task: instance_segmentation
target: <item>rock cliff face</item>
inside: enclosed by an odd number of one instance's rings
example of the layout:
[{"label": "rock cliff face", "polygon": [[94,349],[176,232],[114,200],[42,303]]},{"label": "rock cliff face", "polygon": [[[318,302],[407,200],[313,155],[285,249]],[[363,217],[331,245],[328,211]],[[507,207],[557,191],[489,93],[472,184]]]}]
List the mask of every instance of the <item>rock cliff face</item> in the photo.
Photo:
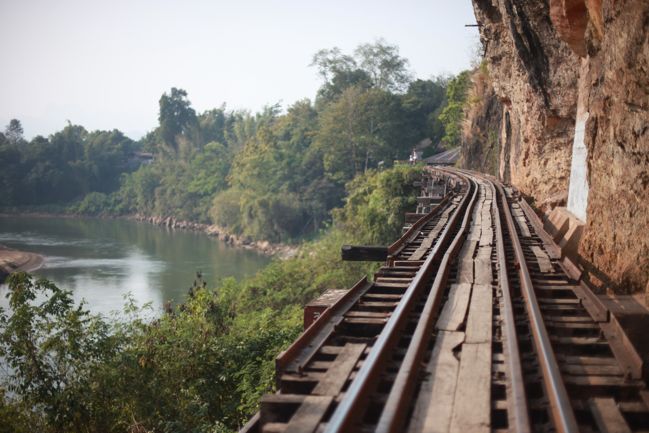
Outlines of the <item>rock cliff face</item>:
[{"label": "rock cliff face", "polygon": [[586,124],[586,145],[588,149],[588,181],[590,188],[587,212],[587,222],[580,248],[583,257],[608,274],[619,284],[620,290],[649,289],[649,4],[646,0],[618,1],[606,0],[602,5],[603,38],[599,39],[595,31],[587,31],[585,41],[589,53],[588,62],[590,69],[586,78],[589,90],[588,101],[589,118]]},{"label": "rock cliff face", "polygon": [[586,163],[589,194],[586,212],[586,225],[580,248],[582,258],[610,276],[620,292],[649,288],[649,3],[645,0],[473,0],[492,89],[502,105],[501,115],[494,117],[489,109],[468,120],[472,126],[466,135],[464,164],[477,168],[478,142],[485,148],[494,147],[484,138],[484,126],[490,122],[480,116],[495,118],[499,125],[496,129],[499,150],[498,173],[502,179],[515,185],[543,211],[566,203],[578,101],[581,113],[586,114],[584,144],[588,152]]},{"label": "rock cliff face", "polygon": [[471,102],[465,117],[465,123],[463,133],[463,145],[461,149],[461,164],[466,168],[487,173],[494,175],[498,175],[500,152],[500,139],[503,110],[503,104],[495,92],[492,81],[487,69],[484,65],[472,74],[472,86],[468,98]]},{"label": "rock cliff face", "polygon": [[570,155],[573,136],[570,132],[575,120],[577,94],[578,60],[567,44],[559,39],[549,18],[549,5],[542,1],[504,0],[474,0],[474,9],[480,29],[485,55],[494,89],[504,106],[500,131],[501,140],[500,171],[501,178],[516,185],[523,193],[534,198],[537,205],[545,208],[552,204],[565,202],[570,168]]}]

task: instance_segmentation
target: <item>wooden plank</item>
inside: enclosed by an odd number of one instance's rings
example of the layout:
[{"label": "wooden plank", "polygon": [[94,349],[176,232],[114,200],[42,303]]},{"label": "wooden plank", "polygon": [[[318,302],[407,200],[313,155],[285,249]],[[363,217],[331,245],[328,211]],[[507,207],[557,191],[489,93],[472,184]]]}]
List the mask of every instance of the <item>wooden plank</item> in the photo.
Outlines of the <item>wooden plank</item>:
[{"label": "wooden plank", "polygon": [[466,258],[460,260],[458,264],[457,277],[457,283],[473,283],[475,279],[474,268],[474,263],[473,259],[469,257],[464,257]]},{"label": "wooden plank", "polygon": [[631,431],[613,398],[591,398],[589,401],[589,406],[600,432],[605,433],[630,433]]},{"label": "wooden plank", "polygon": [[482,258],[478,259],[476,258],[474,261],[474,279],[475,283],[480,284],[491,284],[493,279],[491,260]]},{"label": "wooden plank", "polygon": [[[284,423],[266,423],[268,424],[264,424],[261,433],[282,433],[284,432],[286,428],[286,424]],[[244,430],[241,430],[240,433],[244,433]]]},{"label": "wooden plank", "polygon": [[366,344],[357,344],[347,343],[333,362],[325,377],[315,388],[311,394],[320,395],[336,396],[341,390],[366,347]]},{"label": "wooden plank", "polygon": [[462,347],[460,367],[458,373],[457,386],[454,398],[453,411],[449,433],[486,433],[490,432],[491,376],[491,343],[469,343],[465,342]]},{"label": "wooden plank", "polygon": [[491,260],[492,247],[490,245],[488,246],[481,246],[479,247],[476,255],[476,259],[482,259]]},{"label": "wooden plank", "polygon": [[483,230],[480,237],[479,244],[481,246],[489,246],[493,245],[493,232],[490,228],[489,230]]},{"label": "wooden plank", "polygon": [[640,389],[639,394],[644,403],[647,408],[649,408],[649,391],[645,390],[641,390]]},{"label": "wooden plank", "polygon": [[365,293],[362,297],[361,299],[364,300],[372,299],[375,300],[391,300],[396,301],[400,300],[403,296],[402,294],[394,294],[374,293]]},{"label": "wooden plank", "polygon": [[626,382],[623,377],[615,376],[595,376],[591,375],[585,376],[566,375],[564,375],[564,381],[567,385],[586,386],[616,387],[640,388],[639,382]]},{"label": "wooden plank", "polygon": [[302,404],[306,396],[299,394],[268,394],[262,396],[260,403],[259,420],[259,425],[263,425],[267,423],[278,421],[278,409],[289,406],[297,407]]},{"label": "wooden plank", "polygon": [[359,303],[357,304],[359,308],[384,308],[390,309],[395,308],[398,304],[398,302],[383,302],[359,301]]},{"label": "wooden plank", "polygon": [[306,365],[309,361],[334,331],[335,327],[339,325],[343,318],[342,316],[336,316],[327,322],[317,334],[311,338],[310,343],[299,352],[288,365],[278,371],[282,370],[287,373],[296,372],[300,372],[304,365]]},{"label": "wooden plank", "polygon": [[445,212],[442,216],[437,222],[435,226],[428,235],[422,243],[408,259],[414,261],[420,260],[432,246],[434,241],[442,230],[444,226],[448,220],[448,213]]},{"label": "wooden plank", "polygon": [[490,209],[492,204],[491,200],[486,200],[483,204],[481,233],[479,246],[487,246],[493,244],[493,234],[491,213]]},{"label": "wooden plank", "polygon": [[426,369],[428,375],[423,381],[419,395],[414,409],[409,427],[409,433],[447,433],[450,425],[459,366],[459,362],[454,353],[455,349],[462,344],[464,337],[463,332],[454,332],[440,331],[437,336],[431,358]]},{"label": "wooden plank", "polygon": [[469,312],[467,320],[465,343],[491,343],[492,337],[493,292],[492,286],[483,284],[474,284],[471,297]]},{"label": "wooden plank", "polygon": [[306,397],[289,422],[284,433],[313,433],[316,429],[327,411],[333,400],[333,396],[310,396],[312,395]]},{"label": "wooden plank", "polygon": [[374,287],[381,288],[387,288],[404,289],[408,287],[409,286],[409,282],[400,282],[380,281],[376,281],[373,285]]},{"label": "wooden plank", "polygon": [[615,358],[611,356],[604,357],[588,356],[578,356],[564,355],[558,354],[557,359],[558,361],[570,364],[595,365],[618,365],[618,364]]},{"label": "wooden plank", "polygon": [[448,298],[440,315],[436,325],[437,329],[445,331],[458,331],[465,319],[471,292],[471,283],[452,284],[451,286]]},{"label": "wooden plank", "polygon": [[563,373],[574,375],[582,375],[613,376],[622,377],[623,374],[618,365],[592,365],[570,364],[564,364],[559,367]]},{"label": "wooden plank", "polygon": [[387,312],[381,312],[361,311],[348,311],[345,315],[344,317],[364,317],[369,318],[367,317],[383,318],[388,319],[391,315],[391,313]]},{"label": "wooden plank", "polygon": [[345,317],[343,323],[355,325],[372,325],[376,326],[383,325],[387,322],[387,318],[367,317]]},{"label": "wooden plank", "polygon": [[521,214],[520,215],[516,215],[515,220],[518,225],[520,229],[520,232],[523,237],[531,237],[531,234],[527,225],[526,219],[521,212]]},{"label": "wooden plank", "polygon": [[408,286],[412,280],[412,278],[389,277],[377,277],[375,281],[379,286],[383,283],[391,283],[404,284]]},{"label": "wooden plank", "polygon": [[491,355],[493,300],[493,290],[491,285],[479,284],[474,284],[470,304],[465,335],[465,341],[462,346],[460,366],[458,373],[457,386],[454,399],[453,412],[449,431],[453,433],[482,432],[486,433],[490,430],[491,372]]},{"label": "wooden plank", "polygon": [[478,242],[474,240],[470,241],[471,240],[466,240],[464,243],[462,248],[459,253],[458,258],[460,261],[466,258],[466,259],[473,258],[475,250],[477,246]]},{"label": "wooden plank", "polygon": [[385,261],[388,256],[388,247],[382,246],[365,246],[343,245],[341,248],[341,257],[343,261]]},{"label": "wooden plank", "polygon": [[537,246],[532,246],[531,249],[536,257],[538,265],[539,263],[540,271],[543,273],[550,273],[554,271],[554,269],[552,265],[549,257],[541,247]]}]

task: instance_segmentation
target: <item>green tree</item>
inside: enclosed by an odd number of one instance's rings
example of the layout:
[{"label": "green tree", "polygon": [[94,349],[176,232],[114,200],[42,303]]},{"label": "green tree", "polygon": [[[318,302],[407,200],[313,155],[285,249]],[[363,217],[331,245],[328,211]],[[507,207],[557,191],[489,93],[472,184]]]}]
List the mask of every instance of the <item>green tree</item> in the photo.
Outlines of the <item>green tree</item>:
[{"label": "green tree", "polygon": [[470,85],[470,71],[463,71],[454,78],[449,81],[446,92],[447,104],[439,115],[439,119],[444,127],[445,134],[442,141],[447,148],[455,147],[461,145],[461,140],[462,124],[464,117],[464,111],[467,101],[468,90]]},{"label": "green tree", "polygon": [[360,45],[355,49],[354,54],[361,69],[369,75],[374,87],[385,91],[398,92],[405,90],[412,77],[411,73],[408,70],[408,60],[400,56],[398,46],[386,43],[384,39],[379,39],[373,43],[369,43]]},{"label": "green tree", "polygon": [[16,144],[22,143],[24,140],[23,136],[24,132],[21,122],[17,119],[11,119],[9,123],[5,129],[5,136],[7,140],[11,143]]},{"label": "green tree", "polygon": [[370,171],[348,183],[346,187],[347,193],[344,208],[334,210],[334,222],[347,233],[353,234],[356,241],[372,244],[389,244],[398,238],[404,221],[405,213],[412,210],[416,205],[416,189],[413,185],[413,181],[419,177],[420,168],[404,165],[398,165],[389,170],[381,171]]},{"label": "green tree", "polygon": [[444,105],[446,97],[446,80],[440,77],[434,80],[416,80],[410,83],[407,91],[402,97],[402,104],[405,111],[408,125],[405,132],[408,134],[411,142],[416,142],[429,137],[433,143],[437,143],[441,138],[443,134],[443,127],[439,121],[438,117]]},{"label": "green tree", "polygon": [[313,57],[311,65],[316,67],[325,84],[319,93],[325,96],[340,94],[347,88],[351,86],[362,87],[367,86],[390,92],[399,92],[405,90],[412,78],[408,68],[408,60],[400,56],[397,46],[388,44],[385,40],[379,39],[373,43],[361,44],[354,51],[354,56],[343,54],[339,48],[325,49],[318,51]]},{"label": "green tree", "polygon": [[159,101],[159,131],[160,137],[165,144],[175,151],[178,151],[179,143],[181,140],[180,136],[189,134],[191,128],[195,127],[197,123],[197,119],[196,114],[189,101],[185,90],[173,87],[168,94],[164,92]]},{"label": "green tree", "polygon": [[23,272],[10,276],[8,297],[11,314],[0,310],[0,356],[11,368],[9,379],[11,386],[33,410],[41,410],[53,432],[86,431],[81,425],[88,425],[92,417],[92,407],[83,395],[90,385],[87,381],[95,364],[111,357],[118,348],[117,340],[110,335],[109,328],[98,316],[93,316],[80,305],[75,308],[70,292],[63,291],[45,280],[35,281]]},{"label": "green tree", "polygon": [[329,104],[320,117],[320,124],[317,137],[317,144],[323,154],[325,171],[336,182],[345,182],[372,167],[376,167],[379,161],[384,161],[390,164],[392,160],[403,154],[410,144],[402,142],[401,134],[403,123],[403,113],[399,99],[396,95],[377,89],[366,91],[354,87],[346,89],[336,102]]}]

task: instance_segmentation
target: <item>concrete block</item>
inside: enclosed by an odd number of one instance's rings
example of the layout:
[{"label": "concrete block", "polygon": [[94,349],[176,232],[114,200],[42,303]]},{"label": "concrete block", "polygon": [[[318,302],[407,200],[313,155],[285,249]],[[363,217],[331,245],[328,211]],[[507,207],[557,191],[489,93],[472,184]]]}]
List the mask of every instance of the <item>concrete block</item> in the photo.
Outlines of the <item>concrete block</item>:
[{"label": "concrete block", "polygon": [[551,211],[547,217],[544,222],[544,228],[552,237],[554,241],[558,243],[562,236],[565,234],[569,227],[569,213],[566,208],[560,207],[556,207]]}]

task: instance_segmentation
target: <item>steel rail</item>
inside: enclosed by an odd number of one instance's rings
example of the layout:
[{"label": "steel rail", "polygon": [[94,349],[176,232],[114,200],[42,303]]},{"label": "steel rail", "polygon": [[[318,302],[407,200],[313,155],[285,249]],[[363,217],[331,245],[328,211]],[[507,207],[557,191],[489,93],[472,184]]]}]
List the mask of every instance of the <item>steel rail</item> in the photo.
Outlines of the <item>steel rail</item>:
[{"label": "steel rail", "polygon": [[414,390],[425,352],[435,321],[437,311],[442,299],[452,261],[458,253],[469,227],[473,209],[477,200],[478,190],[477,185],[475,191],[466,211],[458,233],[444,255],[414,333],[389,394],[374,433],[387,433],[402,431],[407,411],[414,396]]},{"label": "steel rail", "polygon": [[513,404],[513,410],[508,410],[508,418],[514,432],[521,433],[531,433],[531,424],[529,418],[529,411],[525,389],[525,382],[523,377],[518,338],[510,288],[502,225],[498,201],[499,191],[496,187],[497,181],[480,173],[474,173],[467,170],[461,170],[464,174],[476,176],[488,182],[493,193],[494,207],[494,222],[496,234],[496,245],[498,261],[498,279],[503,301],[504,333],[504,345],[505,361],[509,378],[508,385],[509,397]]},{"label": "steel rail", "polygon": [[504,343],[505,359],[509,381],[509,391],[513,407],[507,413],[514,432],[521,433],[530,433],[531,427],[523,377],[515,318],[509,281],[503,231],[500,213],[497,200],[498,192],[493,182],[487,179],[491,187],[493,193],[496,234],[496,243],[498,262],[498,279],[500,288],[502,292],[504,325]]},{"label": "steel rail", "polygon": [[552,418],[556,429],[559,433],[578,433],[579,429],[571,403],[567,393],[539,306],[520,241],[518,237],[506,196],[502,186],[495,184],[501,196],[503,211],[514,250],[516,261],[518,265],[521,283],[521,290],[524,297],[534,341],[538,355],[547,395],[549,400]]},{"label": "steel rail", "polygon": [[420,229],[437,215],[444,209],[450,200],[448,200],[452,193],[445,196],[441,202],[434,207],[431,211],[420,218],[398,239],[395,242],[388,246],[388,255],[393,257],[398,255],[406,245],[414,240],[419,233]]},{"label": "steel rail", "polygon": [[400,331],[405,325],[408,314],[413,308],[419,293],[428,280],[433,269],[433,263],[439,260],[439,256],[460,216],[468,205],[470,196],[477,197],[477,189],[472,181],[466,177],[462,176],[467,183],[467,192],[440,236],[440,241],[436,243],[431,252],[409,285],[402,299],[383,329],[344,396],[329,420],[325,429],[324,433],[338,433],[350,430],[358,419],[358,411],[366,401],[368,395],[376,384],[376,380],[391,353],[390,349],[397,343]]}]

